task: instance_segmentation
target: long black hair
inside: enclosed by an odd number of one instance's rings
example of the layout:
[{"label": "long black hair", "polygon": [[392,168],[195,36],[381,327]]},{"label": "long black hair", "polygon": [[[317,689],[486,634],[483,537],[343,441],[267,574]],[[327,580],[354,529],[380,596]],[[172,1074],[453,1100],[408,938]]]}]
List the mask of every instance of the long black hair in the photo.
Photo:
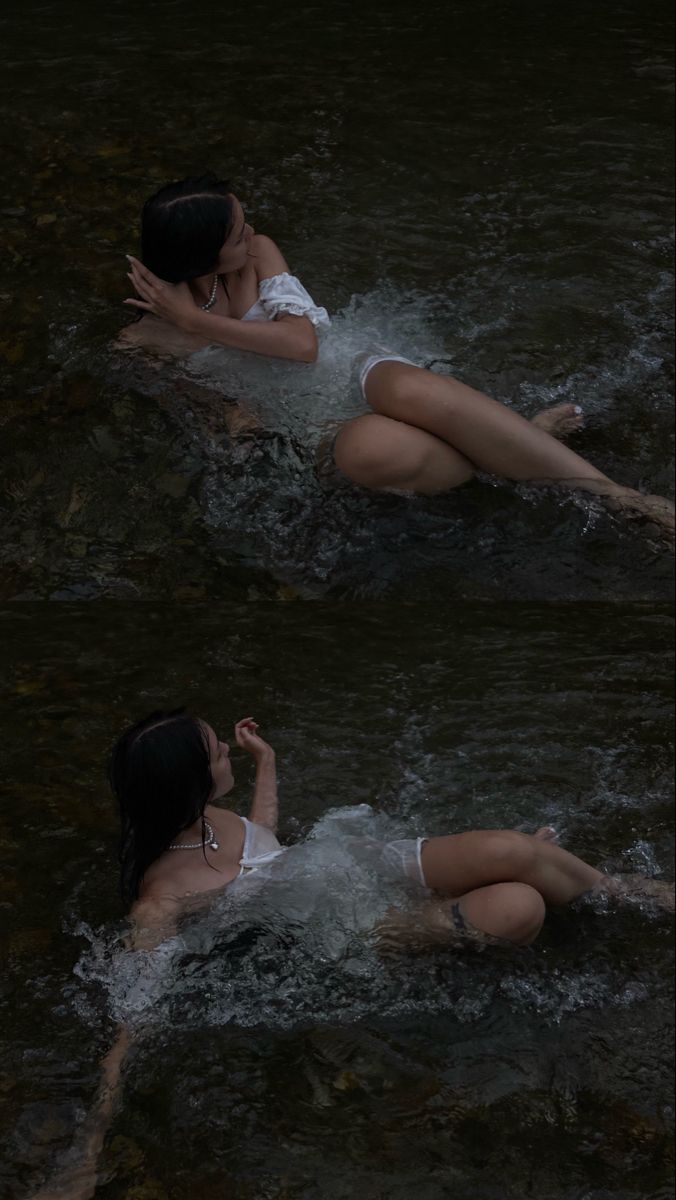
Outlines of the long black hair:
[{"label": "long black hair", "polygon": [[233,226],[233,208],[230,184],[212,173],[167,183],[144,203],[141,223],[142,261],[152,272],[168,282],[178,283],[214,272],[221,249]]},{"label": "long black hair", "polygon": [[129,903],[138,897],[140,884],[147,869],[182,831],[202,817],[213,788],[207,732],[202,724],[183,709],[155,711],[125,730],[115,743],[109,763],[109,782],[119,804],[121,827],[119,854],[121,873],[120,885],[123,898]]}]

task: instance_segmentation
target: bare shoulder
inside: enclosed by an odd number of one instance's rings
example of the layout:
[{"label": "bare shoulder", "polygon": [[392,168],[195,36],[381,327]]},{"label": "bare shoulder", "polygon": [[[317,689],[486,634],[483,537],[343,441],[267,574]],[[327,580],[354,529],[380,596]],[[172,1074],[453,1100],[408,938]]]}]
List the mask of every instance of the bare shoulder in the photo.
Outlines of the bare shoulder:
[{"label": "bare shoulder", "polygon": [[289,271],[289,267],[282,253],[274,241],[265,235],[256,234],[252,239],[251,247],[252,253],[255,257],[256,274],[259,280]]},{"label": "bare shoulder", "polygon": [[176,933],[177,921],[181,908],[181,902],[174,896],[149,891],[141,899],[137,900],[130,911],[129,918],[132,928],[127,944],[130,950],[153,950],[156,946]]},{"label": "bare shoulder", "polygon": [[148,888],[143,896],[134,903],[130,912],[130,919],[137,928],[151,928],[157,926],[163,926],[174,921],[181,907],[180,898],[157,888]]}]

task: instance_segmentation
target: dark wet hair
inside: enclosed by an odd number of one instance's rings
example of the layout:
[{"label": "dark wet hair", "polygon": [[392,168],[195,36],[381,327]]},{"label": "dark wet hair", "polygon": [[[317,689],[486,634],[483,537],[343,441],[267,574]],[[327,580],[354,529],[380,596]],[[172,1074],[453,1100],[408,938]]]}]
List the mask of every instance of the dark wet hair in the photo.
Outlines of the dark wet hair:
[{"label": "dark wet hair", "polygon": [[183,282],[213,272],[221,249],[232,228],[233,210],[230,183],[219,180],[214,173],[167,183],[145,202],[142,212],[141,257],[144,264],[160,278],[173,283]]},{"label": "dark wet hair", "polygon": [[[120,885],[123,898],[128,902],[136,900],[145,871],[168,847],[178,834],[202,817],[213,787],[207,733],[202,724],[183,709],[155,711],[125,730],[113,747],[108,770],[109,782],[119,804],[121,827],[119,854],[121,873]],[[203,827],[202,834],[203,848],[205,836]]]}]

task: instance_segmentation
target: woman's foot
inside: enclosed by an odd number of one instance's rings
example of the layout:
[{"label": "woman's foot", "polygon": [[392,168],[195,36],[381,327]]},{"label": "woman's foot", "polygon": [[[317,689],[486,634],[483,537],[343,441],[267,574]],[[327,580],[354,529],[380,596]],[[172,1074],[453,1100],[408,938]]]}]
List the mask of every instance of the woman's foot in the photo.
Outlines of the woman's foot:
[{"label": "woman's foot", "polygon": [[676,892],[674,883],[634,874],[615,876],[604,876],[598,886],[586,895],[592,897],[604,894],[622,901],[640,903],[645,900],[666,912],[674,912],[676,907]]},{"label": "woman's foot", "polygon": [[624,514],[632,516],[643,517],[653,521],[671,534],[673,539],[676,522],[673,503],[667,499],[657,495],[640,493],[632,490],[629,490],[619,498]]},{"label": "woman's foot", "polygon": [[578,431],[584,427],[584,417],[583,410],[579,405],[564,403],[540,411],[531,419],[531,423],[542,429],[550,435],[560,440]]},{"label": "woman's foot", "polygon": [[554,842],[554,843],[558,842],[559,836],[556,830],[550,826],[545,826],[537,830],[533,836],[535,838],[542,841]]},{"label": "woman's foot", "polygon": [[586,490],[596,492],[604,501],[607,507],[619,513],[625,518],[631,520],[644,520],[653,524],[659,532],[659,541],[663,547],[673,552],[676,539],[676,517],[673,502],[657,495],[641,493],[633,489],[613,485],[609,487],[596,484]]}]

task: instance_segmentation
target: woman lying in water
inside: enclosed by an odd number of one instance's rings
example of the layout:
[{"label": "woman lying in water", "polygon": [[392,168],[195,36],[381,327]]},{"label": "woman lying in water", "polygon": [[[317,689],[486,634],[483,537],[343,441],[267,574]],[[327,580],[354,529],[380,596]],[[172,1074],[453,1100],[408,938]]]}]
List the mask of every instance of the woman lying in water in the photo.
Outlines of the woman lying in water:
[{"label": "woman lying in water", "polygon": [[[131,906],[131,950],[150,950],[175,933],[181,913],[194,910],[195,902],[266,866],[286,852],[276,837],[278,813],[275,755],[251,717],[237,722],[234,741],[255,761],[255,783],[248,817],[242,817],[219,803],[235,785],[228,747],[206,722],[176,710],[156,711],[126,730],[115,745],[110,766],[110,782],[118,801],[121,821],[120,861],[122,895]],[[541,930],[547,906],[565,906],[587,894],[607,892],[616,896],[651,893],[665,906],[673,905],[673,887],[628,877],[623,881],[612,879],[555,844],[553,829],[543,828],[532,836],[509,830],[484,830],[382,843],[380,862],[383,875],[397,875],[418,888],[421,902],[410,914],[394,913],[377,933],[377,945],[451,946],[468,938],[501,939],[524,947],[531,944]],[[32,1200],[89,1200],[96,1188],[96,1164],[120,1096],[122,1070],[133,1039],[129,1030],[123,1027],[102,1063],[102,1081],[95,1107],[82,1128],[73,1165],[53,1187],[42,1191]],[[267,886],[274,888],[274,871],[268,875]]]},{"label": "woman lying in water", "polygon": [[[369,412],[341,425],[332,448],[336,466],[351,481],[369,489],[428,494],[439,494],[470,480],[477,470],[515,481],[559,484],[596,495],[625,514],[648,516],[673,536],[675,511],[669,501],[616,484],[557,439],[581,425],[582,409],[572,404],[559,405],[537,414],[532,421],[450,376],[435,374],[386,349],[376,348],[360,362],[360,384]],[[307,363],[318,357],[317,331],[329,325],[327,310],[317,306],[296,277],[290,275],[286,261],[274,242],[247,224],[242,206],[227,184],[209,175],[168,184],[147,200],[142,213],[142,261],[129,255],[129,276],[137,295],[124,302],[147,316],[122,334],[121,345],[158,347],[180,353],[215,343],[243,351]]]},{"label": "woman lying in water", "polygon": [[[276,837],[278,809],[274,750],[261,738],[255,720],[245,717],[235,725],[235,743],[254,758],[256,774],[252,803],[247,819],[216,803],[235,786],[228,745],[203,721],[181,711],[155,712],[126,731],[115,746],[111,764],[110,780],[119,803],[122,827],[120,860],[123,897],[131,904],[130,916],[136,929],[136,945],[147,936],[154,943],[159,932],[173,929],[187,898],[224,888],[239,877],[256,871],[285,852]],[[544,828],[532,835],[509,830],[484,830],[382,843],[382,871],[387,874],[397,873],[419,885],[422,896],[445,897],[449,935],[468,930],[528,946],[543,927],[546,905],[564,906],[593,891],[619,892],[622,885],[557,845],[553,829]]]}]

